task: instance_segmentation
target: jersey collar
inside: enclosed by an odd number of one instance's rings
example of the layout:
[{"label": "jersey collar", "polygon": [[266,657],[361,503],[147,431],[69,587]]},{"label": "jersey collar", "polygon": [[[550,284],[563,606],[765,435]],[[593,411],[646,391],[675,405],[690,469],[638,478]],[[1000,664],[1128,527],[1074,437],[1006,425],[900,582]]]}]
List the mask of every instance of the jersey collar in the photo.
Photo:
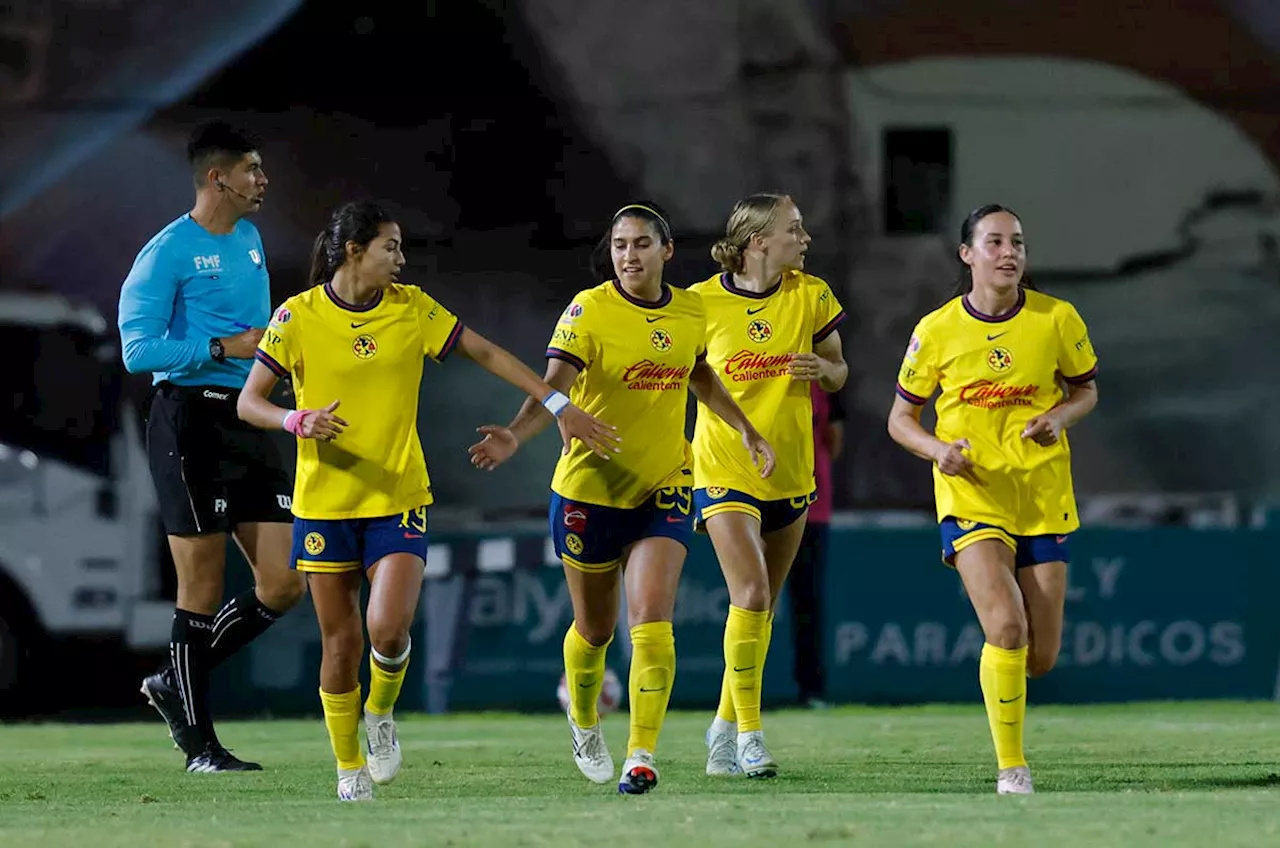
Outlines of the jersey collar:
[{"label": "jersey collar", "polygon": [[1020,289],[1017,301],[1014,308],[1004,315],[992,316],[981,312],[972,306],[967,295],[962,296],[962,303],[964,308],[969,315],[981,321],[989,323],[999,323],[1011,319],[1019,313],[1025,304],[1026,300],[1026,294],[1025,289]]},{"label": "jersey collar", "polygon": [[662,285],[662,293],[657,301],[645,301],[630,295],[620,283],[619,281],[613,279],[612,283],[617,294],[630,303],[639,307],[649,309],[659,309],[669,304],[672,298],[670,286],[664,282]]},{"label": "jersey collar", "polygon": [[380,289],[375,296],[368,304],[358,305],[352,304],[345,301],[332,290],[331,283],[327,282],[324,285],[324,291],[327,296],[335,305],[344,310],[354,312],[366,312],[373,309],[380,303],[383,297],[384,291]]},{"label": "jersey collar", "polygon": [[743,289],[735,285],[733,281],[733,276],[731,272],[726,271],[721,274],[720,278],[723,288],[730,293],[741,296],[754,299],[763,299],[768,297],[775,293],[780,288],[786,272],[779,278],[778,282],[763,292],[755,292]]}]

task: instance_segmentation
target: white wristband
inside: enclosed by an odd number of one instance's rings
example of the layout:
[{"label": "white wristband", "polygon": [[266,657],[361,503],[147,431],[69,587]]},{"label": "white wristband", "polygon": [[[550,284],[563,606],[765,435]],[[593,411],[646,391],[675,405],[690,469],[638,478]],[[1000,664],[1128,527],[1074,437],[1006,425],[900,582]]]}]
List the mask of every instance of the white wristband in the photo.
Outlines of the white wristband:
[{"label": "white wristband", "polygon": [[546,410],[554,416],[559,418],[564,409],[570,404],[569,398],[559,391],[554,391],[543,400],[542,404]]}]

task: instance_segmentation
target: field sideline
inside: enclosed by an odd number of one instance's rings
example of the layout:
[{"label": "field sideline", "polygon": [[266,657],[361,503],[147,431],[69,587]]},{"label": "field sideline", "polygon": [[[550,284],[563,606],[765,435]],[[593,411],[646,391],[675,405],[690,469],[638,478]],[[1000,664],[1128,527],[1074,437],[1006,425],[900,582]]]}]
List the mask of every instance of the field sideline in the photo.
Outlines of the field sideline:
[{"label": "field sideline", "polygon": [[[564,719],[554,715],[403,716],[400,724],[406,767],[374,804],[340,804],[335,798],[332,760],[321,721],[272,720],[223,723],[222,741],[242,756],[262,761],[268,771],[250,775],[186,775],[160,723],[0,725],[0,846],[273,846],[295,839],[318,846],[484,845],[535,846],[824,844],[891,845],[1124,845],[1251,846],[1280,844],[1280,737],[1274,703],[1200,702],[1030,708],[1027,748],[1039,794],[1031,798],[997,797],[985,714],[980,705],[770,712],[765,718],[769,742],[784,771],[774,782],[706,778],[702,737],[710,714],[674,713],[666,722],[659,751],[660,785],[649,797],[618,797],[612,787],[588,784],[573,767]],[[620,766],[626,734],[626,714],[605,719],[611,748]]]}]

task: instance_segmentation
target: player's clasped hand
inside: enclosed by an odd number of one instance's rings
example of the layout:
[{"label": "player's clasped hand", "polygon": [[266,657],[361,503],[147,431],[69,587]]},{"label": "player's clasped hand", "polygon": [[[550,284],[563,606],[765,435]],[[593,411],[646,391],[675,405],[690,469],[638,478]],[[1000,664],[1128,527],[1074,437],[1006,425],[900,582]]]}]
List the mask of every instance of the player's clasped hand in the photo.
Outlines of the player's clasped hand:
[{"label": "player's clasped hand", "polygon": [[965,450],[971,449],[971,445],[967,439],[959,439],[954,442],[945,444],[935,457],[935,461],[943,475],[958,476],[976,485],[982,484],[976,473],[976,467],[970,458],[964,454]]},{"label": "player's clasped hand", "polygon": [[793,353],[787,367],[788,374],[797,380],[808,381],[815,381],[821,378],[821,357],[814,353]]},{"label": "player's clasped hand", "polygon": [[1041,446],[1048,447],[1057,443],[1062,429],[1055,417],[1048,413],[1033,417],[1028,423],[1021,434],[1022,439],[1031,439]]},{"label": "player's clasped hand", "polygon": [[286,416],[284,428],[299,438],[316,439],[327,442],[332,441],[342,433],[348,422],[334,413],[341,401],[336,400],[324,408],[315,410],[297,410]]},{"label": "player's clasped hand", "polygon": [[761,478],[768,478],[773,472],[776,462],[776,456],[772,447],[769,443],[759,432],[752,429],[742,435],[742,442],[751,454],[753,466],[758,467]]},{"label": "player's clasped hand", "polygon": [[564,453],[568,453],[571,442],[575,438],[581,441],[595,454],[605,460],[610,460],[612,455],[620,452],[620,438],[617,433],[617,428],[605,423],[570,403],[558,417],[558,426],[560,430],[564,447]]}]

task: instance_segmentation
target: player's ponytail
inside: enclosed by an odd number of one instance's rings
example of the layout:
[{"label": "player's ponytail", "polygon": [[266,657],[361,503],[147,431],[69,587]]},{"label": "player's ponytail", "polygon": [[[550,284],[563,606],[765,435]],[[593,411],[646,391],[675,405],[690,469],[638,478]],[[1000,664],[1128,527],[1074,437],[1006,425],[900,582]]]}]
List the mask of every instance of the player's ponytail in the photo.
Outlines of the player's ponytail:
[{"label": "player's ponytail", "polygon": [[[961,224],[959,245],[973,246],[972,242],[974,230],[981,221],[989,215],[1004,212],[1020,219],[1018,215],[1010,209],[998,204],[988,204],[976,208],[969,213]],[[956,279],[951,298],[967,295],[973,288],[972,269],[960,258],[958,246],[955,257],[958,268]],[[1019,283],[1020,288],[1040,291],[1025,271]]]},{"label": "player's ponytail", "polygon": [[727,221],[725,237],[717,241],[711,249],[711,256],[725,272],[740,273],[745,270],[745,251],[752,237],[758,234],[771,232],[776,221],[779,208],[793,202],[788,195],[777,193],[757,193],[742,199],[736,203]]},{"label": "player's ponytail", "polygon": [[395,221],[379,205],[367,201],[345,203],[333,212],[327,226],[315,239],[311,257],[310,284],[317,285],[329,281],[346,260],[346,243],[351,242],[366,247],[377,235],[382,224]]}]

